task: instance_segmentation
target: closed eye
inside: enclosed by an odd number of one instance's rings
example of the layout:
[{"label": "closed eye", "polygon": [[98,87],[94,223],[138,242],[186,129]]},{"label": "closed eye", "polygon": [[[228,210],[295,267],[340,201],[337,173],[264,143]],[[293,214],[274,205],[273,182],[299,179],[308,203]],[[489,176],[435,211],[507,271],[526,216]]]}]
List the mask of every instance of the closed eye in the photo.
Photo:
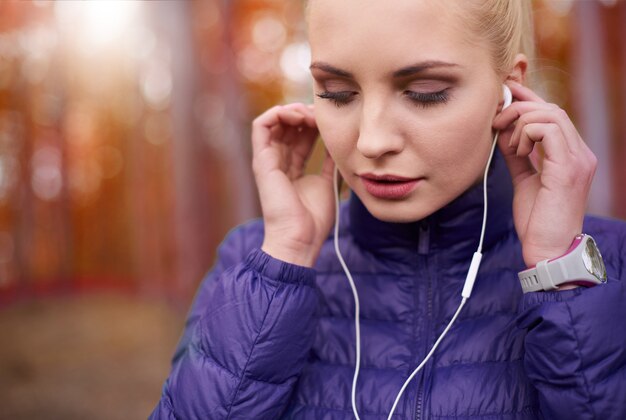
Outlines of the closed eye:
[{"label": "closed eye", "polygon": [[345,91],[333,92],[325,91],[315,95],[322,99],[330,100],[332,102],[338,107],[349,104],[354,98],[358,93],[351,91]]},{"label": "closed eye", "polygon": [[447,102],[450,96],[447,88],[440,91],[427,93],[423,92],[417,92],[408,90],[403,93],[416,104],[424,108]]}]

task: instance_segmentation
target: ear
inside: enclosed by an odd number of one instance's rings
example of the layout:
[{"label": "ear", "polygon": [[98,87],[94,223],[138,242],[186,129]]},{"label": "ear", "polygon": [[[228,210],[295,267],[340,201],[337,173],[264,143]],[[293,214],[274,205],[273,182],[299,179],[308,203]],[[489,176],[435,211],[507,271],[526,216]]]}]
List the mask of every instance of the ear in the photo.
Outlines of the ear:
[{"label": "ear", "polygon": [[522,84],[524,83],[526,77],[526,73],[528,65],[528,61],[527,57],[523,54],[519,53],[515,57],[511,68],[505,80],[512,80]]}]

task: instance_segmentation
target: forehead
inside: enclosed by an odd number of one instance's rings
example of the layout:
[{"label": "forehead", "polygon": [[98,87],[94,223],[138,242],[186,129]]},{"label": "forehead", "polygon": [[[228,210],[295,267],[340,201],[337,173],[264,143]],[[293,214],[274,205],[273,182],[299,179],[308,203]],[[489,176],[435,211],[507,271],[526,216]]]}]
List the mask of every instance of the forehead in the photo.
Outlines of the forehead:
[{"label": "forehead", "polygon": [[462,18],[463,11],[457,0],[393,0],[388,2],[379,0],[310,0],[308,13],[309,33],[313,61],[319,60],[359,68],[365,64],[386,64],[394,67],[415,61],[428,60],[438,60],[468,64],[488,61],[488,50],[472,32]]}]

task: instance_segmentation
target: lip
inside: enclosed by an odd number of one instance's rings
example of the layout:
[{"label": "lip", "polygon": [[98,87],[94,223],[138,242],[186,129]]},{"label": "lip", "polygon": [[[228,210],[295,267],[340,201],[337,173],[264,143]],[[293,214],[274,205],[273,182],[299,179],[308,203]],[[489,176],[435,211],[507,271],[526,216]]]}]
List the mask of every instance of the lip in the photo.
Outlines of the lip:
[{"label": "lip", "polygon": [[366,190],[373,196],[381,199],[396,200],[404,198],[412,192],[422,178],[410,178],[389,174],[379,175],[367,173],[359,176],[364,185]]}]

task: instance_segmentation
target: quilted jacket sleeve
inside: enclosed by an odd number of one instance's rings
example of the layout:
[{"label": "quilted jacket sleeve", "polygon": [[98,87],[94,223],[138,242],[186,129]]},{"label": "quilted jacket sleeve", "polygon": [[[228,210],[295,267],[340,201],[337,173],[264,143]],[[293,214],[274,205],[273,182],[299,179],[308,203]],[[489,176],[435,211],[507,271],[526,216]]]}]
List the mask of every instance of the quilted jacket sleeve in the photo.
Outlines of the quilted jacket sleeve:
[{"label": "quilted jacket sleeve", "polygon": [[518,325],[526,329],[524,366],[529,377],[538,391],[542,415],[547,419],[626,419],[626,286],[624,235],[623,225],[618,225],[620,232],[615,232],[602,243],[598,242],[600,249],[610,257],[604,259],[607,264],[608,282],[603,285],[558,292],[535,292],[524,295]]},{"label": "quilted jacket sleeve", "polygon": [[313,337],[313,316],[317,303],[317,295],[314,289],[314,270],[282,262],[256,248],[242,258],[232,239],[222,246],[216,266],[203,282],[190,313],[184,333],[174,357],[170,374],[164,385],[161,398],[150,419],[276,419],[284,409],[306,359]]}]

